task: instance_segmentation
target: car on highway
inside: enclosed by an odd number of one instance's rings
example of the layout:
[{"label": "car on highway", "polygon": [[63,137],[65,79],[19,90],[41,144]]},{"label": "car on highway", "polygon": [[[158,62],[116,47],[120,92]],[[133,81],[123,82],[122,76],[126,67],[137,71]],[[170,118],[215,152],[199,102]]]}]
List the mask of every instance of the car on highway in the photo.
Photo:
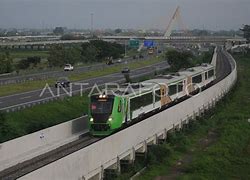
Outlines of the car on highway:
[{"label": "car on highway", "polygon": [[65,88],[70,86],[70,82],[68,78],[66,77],[62,77],[58,79],[55,84],[55,88],[56,88],[60,87],[58,88],[63,87]]},{"label": "car on highway", "polygon": [[117,58],[117,63],[122,63],[122,59],[120,57],[118,60]]},{"label": "car on highway", "polygon": [[130,69],[127,67],[126,67],[122,69],[121,73],[124,73],[122,74],[126,73],[130,73]]},{"label": "car on highway", "polygon": [[73,71],[74,69],[74,67],[70,64],[66,64],[64,68],[64,71]]}]

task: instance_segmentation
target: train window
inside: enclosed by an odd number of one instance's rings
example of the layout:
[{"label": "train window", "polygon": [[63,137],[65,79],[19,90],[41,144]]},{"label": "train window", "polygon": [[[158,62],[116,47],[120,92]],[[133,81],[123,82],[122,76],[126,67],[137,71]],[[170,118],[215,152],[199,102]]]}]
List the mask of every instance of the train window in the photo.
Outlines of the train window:
[{"label": "train window", "polygon": [[193,77],[192,78],[192,83],[201,83],[202,81],[202,75],[201,74]]},{"label": "train window", "polygon": [[183,82],[179,82],[178,85],[178,92],[182,92],[183,90]]},{"label": "train window", "polygon": [[148,93],[142,96],[143,106],[145,106],[153,103],[153,98],[152,93]]},{"label": "train window", "polygon": [[209,71],[208,72],[208,78],[212,78],[210,77],[214,76],[214,69],[213,69]]},{"label": "train window", "polygon": [[209,79],[208,78],[208,72],[205,72],[205,80]]},{"label": "train window", "polygon": [[140,97],[136,97],[130,100],[130,107],[131,111],[141,108],[139,107],[140,105],[138,102],[140,101]]},{"label": "train window", "polygon": [[169,90],[168,94],[169,96],[173,95],[177,93],[177,85],[171,85],[170,87],[169,85]]},{"label": "train window", "polygon": [[161,94],[160,89],[156,91],[155,92],[155,102],[157,102],[161,100]]},{"label": "train window", "polygon": [[153,96],[151,92],[150,93],[144,94],[144,95],[133,98],[130,101],[130,105],[131,111],[133,111],[137,109],[141,109],[139,108],[146,106],[150,104],[153,104]]},{"label": "train window", "polygon": [[94,114],[108,114],[112,112],[112,102],[92,102],[91,105],[91,113]]}]

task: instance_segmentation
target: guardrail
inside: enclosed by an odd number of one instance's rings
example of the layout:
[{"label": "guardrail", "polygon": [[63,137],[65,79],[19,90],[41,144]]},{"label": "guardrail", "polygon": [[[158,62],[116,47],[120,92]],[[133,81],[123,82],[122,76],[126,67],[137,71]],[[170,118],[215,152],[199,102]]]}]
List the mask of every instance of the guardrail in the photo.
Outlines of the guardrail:
[{"label": "guardrail", "polygon": [[185,101],[174,106],[145,120],[123,130],[115,134],[105,138],[78,151],[67,156],[32,172],[18,179],[26,180],[41,179],[93,179],[91,178],[103,179],[105,169],[116,169],[119,173],[120,167],[120,161],[124,160],[129,161],[133,161],[136,153],[145,153],[147,150],[147,145],[156,144],[158,139],[166,139],[168,132],[173,130],[182,128],[182,126],[203,113],[205,110],[215,106],[216,102],[220,100],[232,87],[235,83],[237,79],[237,67],[233,58],[228,53],[227,56],[232,66],[232,72],[227,77],[216,84],[197,95],[190,98]]},{"label": "guardrail", "polygon": [[217,53],[217,48],[218,50],[217,46],[214,50],[214,52],[211,63],[212,65],[216,66],[216,62],[218,54]]}]

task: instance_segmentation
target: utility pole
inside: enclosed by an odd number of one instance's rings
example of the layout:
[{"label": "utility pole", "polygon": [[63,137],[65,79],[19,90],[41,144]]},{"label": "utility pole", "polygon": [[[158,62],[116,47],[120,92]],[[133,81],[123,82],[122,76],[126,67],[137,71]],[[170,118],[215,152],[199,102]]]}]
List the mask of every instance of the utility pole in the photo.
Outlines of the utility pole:
[{"label": "utility pole", "polygon": [[93,37],[94,36],[93,29],[93,18],[94,14],[92,12],[91,14],[91,36]]},{"label": "utility pole", "polygon": [[126,39],[124,42],[124,57],[126,58],[127,49],[126,48]]}]

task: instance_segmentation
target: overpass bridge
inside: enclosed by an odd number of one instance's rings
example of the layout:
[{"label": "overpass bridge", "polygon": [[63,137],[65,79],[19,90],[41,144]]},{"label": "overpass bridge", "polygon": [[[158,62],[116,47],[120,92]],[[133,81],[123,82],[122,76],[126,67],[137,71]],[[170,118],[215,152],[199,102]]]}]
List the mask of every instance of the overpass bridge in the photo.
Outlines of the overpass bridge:
[{"label": "overpass bridge", "polygon": [[[78,139],[73,142],[61,147],[30,159],[8,168],[1,163],[0,170],[0,179],[18,179],[22,180],[45,179],[74,179],[78,180],[97,179],[103,179],[105,175],[106,170],[112,170],[119,173],[121,169],[120,166],[122,162],[132,163],[138,154],[147,153],[147,147],[157,143],[162,140],[166,140],[168,133],[180,129],[190,122],[203,114],[209,109],[215,106],[216,102],[220,100],[233,86],[237,79],[237,68],[236,63],[232,56],[225,51],[215,51],[211,64],[216,64],[217,78],[215,84],[202,92],[199,95],[191,97],[186,100],[175,105],[167,108],[158,113],[146,118],[138,123],[131,126],[105,138],[94,138],[87,135],[83,138]],[[40,149],[44,146],[63,138],[72,135],[80,124],[75,124],[75,120],[71,122],[34,133],[2,144],[0,150],[0,163],[12,158],[16,160],[17,155],[22,156],[32,153],[23,152],[28,149],[32,152],[36,149]],[[86,118],[82,118],[82,122],[86,122]],[[38,138],[43,133],[43,139]],[[19,149],[13,148],[19,145]]]},{"label": "overpass bridge", "polygon": [[45,49],[49,49],[51,45],[63,44],[64,45],[80,44],[85,43],[90,41],[88,40],[52,40],[50,41],[39,41],[25,42],[19,41],[21,42],[0,42],[0,49],[6,49],[4,48],[13,49],[36,49],[40,50]]},{"label": "overpass bridge", "polygon": [[127,36],[101,36],[100,39],[107,40],[125,41],[129,41],[131,39],[137,39],[142,41],[147,40],[151,40],[162,43],[177,44],[189,44],[208,43],[213,43],[221,45],[224,45],[228,40],[230,38],[230,40],[233,40],[235,38],[232,38],[225,36],[176,36],[166,37],[162,36],[148,37]]},{"label": "overpass bridge", "polygon": [[[140,40],[140,44],[143,44],[143,41],[148,40],[153,40],[158,43],[177,44],[192,44],[207,43],[211,44],[211,43],[219,45],[223,45],[226,43],[233,42],[239,40],[239,38],[235,38],[223,36],[184,36],[162,37],[159,36],[155,37],[150,37],[130,36],[99,36],[98,38],[99,40],[103,40],[109,42],[117,42],[122,44],[126,43],[127,44],[130,39],[136,39]],[[88,42],[91,40],[97,40],[95,39],[91,39],[89,40],[57,40],[47,41],[25,42],[0,42],[0,49],[6,49],[4,48],[13,49],[30,49],[37,50],[50,49],[51,46],[59,44],[63,45],[67,45],[80,44]],[[241,41],[244,41],[243,37]]]}]

